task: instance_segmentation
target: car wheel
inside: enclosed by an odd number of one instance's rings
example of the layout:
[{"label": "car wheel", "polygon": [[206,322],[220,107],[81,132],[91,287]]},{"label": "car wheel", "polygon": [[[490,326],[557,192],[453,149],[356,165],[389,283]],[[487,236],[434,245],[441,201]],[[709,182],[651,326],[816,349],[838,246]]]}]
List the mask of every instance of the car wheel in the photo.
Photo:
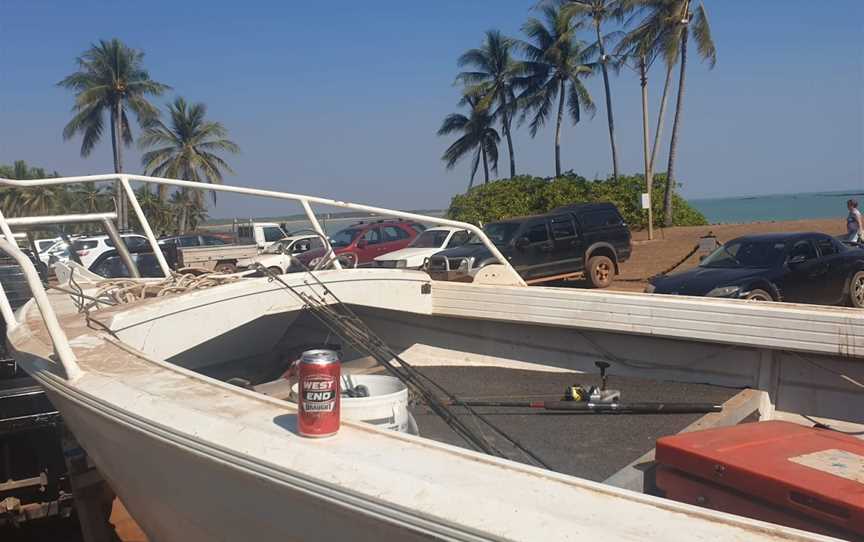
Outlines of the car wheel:
[{"label": "car wheel", "polygon": [[613,261],[609,257],[603,256],[593,256],[588,261],[587,271],[589,280],[593,288],[606,288],[612,283],[615,270]]},{"label": "car wheel", "polygon": [[338,260],[343,268],[349,269],[358,267],[358,257],[353,253],[344,253],[338,256]]},{"label": "car wheel", "polygon": [[268,268],[269,272],[276,275],[281,275],[283,274],[282,269],[276,266],[272,266]]},{"label": "car wheel", "polygon": [[753,289],[743,298],[747,300],[762,301],[774,301],[773,296],[768,292],[762,289]]},{"label": "car wheel", "polygon": [[864,308],[864,271],[858,271],[851,277],[849,287],[851,306],[858,308]]},{"label": "car wheel", "polygon": [[224,263],[219,263],[214,267],[214,272],[219,273],[223,273],[228,274],[235,273],[237,269],[236,268],[235,264],[228,262],[222,262]]}]

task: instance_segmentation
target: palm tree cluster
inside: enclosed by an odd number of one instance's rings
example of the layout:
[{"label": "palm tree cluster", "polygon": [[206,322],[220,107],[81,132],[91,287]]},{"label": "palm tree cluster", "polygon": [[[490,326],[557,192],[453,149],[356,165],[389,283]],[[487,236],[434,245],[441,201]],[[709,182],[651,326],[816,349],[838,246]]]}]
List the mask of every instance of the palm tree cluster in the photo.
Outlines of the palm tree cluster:
[{"label": "palm tree cluster", "polygon": [[[113,210],[114,186],[105,183],[87,182],[74,185],[45,186],[22,189],[9,187],[0,189],[0,209],[6,217],[34,215],[107,212]],[[168,233],[181,230],[176,219],[185,215],[185,224],[192,230],[206,218],[206,208],[189,196],[188,192],[177,191],[165,202],[143,185],[135,190],[137,199],[154,230],[159,233]],[[42,168],[29,166],[25,161],[17,160],[11,166],[0,164],[0,177],[19,180],[51,178],[61,176],[58,172],[48,172]],[[64,230],[70,233],[87,230],[88,225],[69,225]],[[137,219],[130,217],[134,225]]]},{"label": "palm tree cluster", "polygon": [[[716,53],[705,8],[701,3],[694,8],[692,0],[545,0],[535,7],[539,16],[529,18],[522,27],[523,39],[507,37],[497,30],[486,31],[481,47],[469,50],[458,58],[458,67],[465,69],[455,77],[462,90],[460,105],[468,107],[468,114],[449,114],[438,131],[439,135],[459,134],[459,138],[447,148],[442,158],[450,170],[465,156],[472,156],[468,189],[472,187],[480,162],[484,165],[485,182],[489,183],[489,170],[497,174],[498,164],[499,125],[507,143],[510,177],[516,177],[516,163],[511,128],[527,122],[531,138],[554,116],[554,156],[555,176],[561,176],[561,135],[565,117],[576,126],[585,114],[593,116],[597,108],[584,83],[587,77],[602,75],[611,157],[612,177],[617,180],[619,173],[619,155],[615,131],[610,75],[629,65],[638,71],[642,88],[643,124],[643,150],[647,188],[650,193],[667,101],[674,70],[678,66],[678,89],[667,164],[663,223],[671,226],[673,193],[676,186],[675,167],[679,142],[689,41],[695,43],[699,56],[713,67],[716,61]],[[653,143],[649,142],[647,86],[649,70],[658,58],[664,64],[666,76]]]},{"label": "palm tree cluster", "polygon": [[[234,173],[218,152],[238,153],[240,148],[227,138],[227,131],[222,124],[205,119],[207,107],[201,103],[188,104],[181,96],[168,105],[169,123],[161,122],[159,109],[150,102],[148,98],[161,96],[172,87],[153,80],[143,65],[144,52],[129,47],[117,38],[94,44],[77,59],[78,70],[61,80],[57,85],[75,92],[73,117],[63,130],[64,139],[70,139],[81,133],[81,157],[88,157],[102,138],[106,115],[109,121],[115,173],[123,172],[123,148],[134,143],[129,117],[132,112],[142,129],[138,144],[143,151],[142,164],[145,175],[164,176],[204,183],[221,184],[224,172]],[[185,232],[206,217],[206,204],[201,191],[183,188],[170,194],[165,185],[160,185],[158,193],[149,198],[147,189],[136,190],[143,209],[154,227],[160,230]],[[121,186],[119,182],[102,194],[114,201],[120,228],[126,230],[131,223]]]}]

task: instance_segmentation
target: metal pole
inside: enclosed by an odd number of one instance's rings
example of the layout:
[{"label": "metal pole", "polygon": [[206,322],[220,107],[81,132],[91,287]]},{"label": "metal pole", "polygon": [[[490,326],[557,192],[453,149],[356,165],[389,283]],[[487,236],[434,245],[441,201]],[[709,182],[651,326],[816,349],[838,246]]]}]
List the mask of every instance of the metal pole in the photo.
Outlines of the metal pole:
[{"label": "metal pole", "polygon": [[327,254],[327,259],[333,259],[333,264],[335,268],[342,269],[341,263],[338,260],[338,258],[334,258],[335,255],[331,245],[330,246],[329,238],[319,223],[307,200],[303,199],[302,198],[301,203],[308,218],[311,223],[313,228],[322,238],[326,244]]},{"label": "metal pole", "polygon": [[133,260],[123,239],[111,221],[107,219],[103,219],[102,224],[108,236],[114,244],[117,252],[129,272],[131,278],[140,278],[141,276],[136,264]]},{"label": "metal pole", "polygon": [[643,150],[644,154],[646,187],[648,195],[648,220],[649,240],[653,240],[653,203],[652,199],[653,181],[653,164],[650,163],[648,146],[649,148],[649,122],[647,114],[648,110],[647,79],[646,59],[644,55],[640,57],[640,76],[642,92],[643,135]]},{"label": "metal pole", "polygon": [[141,225],[157,259],[166,279],[172,275],[171,269],[167,262],[155,236],[129,182],[128,177],[124,175],[121,178],[121,183],[131,203]]}]

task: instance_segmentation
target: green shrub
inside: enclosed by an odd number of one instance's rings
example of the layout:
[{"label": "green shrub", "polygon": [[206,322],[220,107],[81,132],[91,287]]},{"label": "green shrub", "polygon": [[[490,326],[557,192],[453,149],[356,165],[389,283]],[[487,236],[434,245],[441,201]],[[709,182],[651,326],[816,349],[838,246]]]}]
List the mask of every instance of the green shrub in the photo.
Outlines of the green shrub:
[{"label": "green shrub", "polygon": [[[595,202],[611,202],[617,206],[627,223],[636,229],[647,228],[647,212],[641,209],[641,195],[645,186],[643,175],[619,176],[617,183],[611,179],[590,181],[569,171],[563,176],[549,180],[530,176],[521,176],[477,186],[465,194],[460,194],[453,197],[447,214],[448,218],[474,223],[486,223],[510,217],[545,213],[556,207],[572,203]],[[676,193],[673,197],[673,226],[708,224],[705,217]],[[664,175],[654,177],[652,205],[656,224],[662,216]]]}]

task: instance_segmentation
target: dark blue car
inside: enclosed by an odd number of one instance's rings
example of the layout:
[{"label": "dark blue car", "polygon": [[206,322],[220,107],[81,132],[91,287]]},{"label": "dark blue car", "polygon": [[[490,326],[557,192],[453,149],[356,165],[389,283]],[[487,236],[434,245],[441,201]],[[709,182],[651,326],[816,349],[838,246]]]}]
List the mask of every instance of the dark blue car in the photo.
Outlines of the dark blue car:
[{"label": "dark blue car", "polygon": [[844,243],[822,233],[779,233],[740,237],[727,242],[708,256],[695,269],[653,278],[645,291],[651,293],[734,298],[833,305],[850,304],[855,307],[864,307],[864,248]]}]

